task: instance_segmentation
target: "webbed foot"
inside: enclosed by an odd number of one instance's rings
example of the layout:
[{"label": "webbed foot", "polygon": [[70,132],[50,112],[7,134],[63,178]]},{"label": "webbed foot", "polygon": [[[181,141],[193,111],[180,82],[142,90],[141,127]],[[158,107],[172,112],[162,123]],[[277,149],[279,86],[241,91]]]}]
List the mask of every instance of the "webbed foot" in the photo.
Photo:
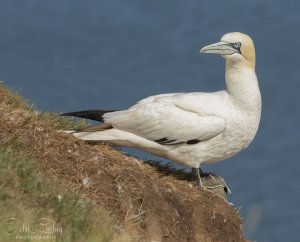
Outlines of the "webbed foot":
[{"label": "webbed foot", "polygon": [[227,200],[227,196],[228,192],[230,194],[231,192],[228,186],[225,181],[222,177],[217,175],[214,173],[207,173],[203,172],[200,168],[192,168],[192,171],[195,177],[196,185],[196,187],[201,188],[203,188],[207,190],[215,193]]}]

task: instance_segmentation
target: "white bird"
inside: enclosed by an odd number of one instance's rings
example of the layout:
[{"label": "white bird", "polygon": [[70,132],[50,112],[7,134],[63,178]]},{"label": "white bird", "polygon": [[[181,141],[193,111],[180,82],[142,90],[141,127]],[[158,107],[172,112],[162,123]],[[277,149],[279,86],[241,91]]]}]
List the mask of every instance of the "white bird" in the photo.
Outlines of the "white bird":
[{"label": "white bird", "polygon": [[210,93],[199,92],[187,93],[174,93],[151,96],[142,100],[127,110],[115,111],[92,110],[62,114],[68,116],[74,116],[101,121],[105,124],[94,126],[72,134],[81,140],[91,140],[104,141],[123,146],[139,148],[143,150],[168,159],[191,168],[196,177],[197,185],[201,187],[202,183],[199,172],[201,164],[209,164],[229,158],[248,146],[253,139],[258,129],[261,113],[261,97],[255,70],[255,49],[252,39],[247,35],[237,32],[225,34],[220,42],[206,46],[199,52],[218,54],[224,57],[226,62],[225,75],[227,90]]}]

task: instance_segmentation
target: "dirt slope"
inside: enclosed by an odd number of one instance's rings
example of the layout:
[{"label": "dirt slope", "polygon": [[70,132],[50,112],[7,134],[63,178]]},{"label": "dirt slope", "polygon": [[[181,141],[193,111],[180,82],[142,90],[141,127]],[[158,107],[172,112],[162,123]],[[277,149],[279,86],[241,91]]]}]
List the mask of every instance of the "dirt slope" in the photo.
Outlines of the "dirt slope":
[{"label": "dirt slope", "polygon": [[215,242],[219,241],[230,242],[245,241],[240,228],[241,221],[234,209],[219,197],[207,191],[196,189],[193,182],[179,180],[174,177],[159,173],[155,168],[135,158],[127,156],[115,149],[105,144],[90,144],[77,140],[70,135],[57,131],[68,126],[59,118],[41,115],[13,95],[3,85],[0,89],[0,145],[17,140],[15,149],[32,159],[39,170],[49,178],[57,180],[62,184],[73,191],[82,194],[93,204],[109,211],[111,215],[116,221],[115,232],[126,230],[138,241],[177,242],[192,241]]}]

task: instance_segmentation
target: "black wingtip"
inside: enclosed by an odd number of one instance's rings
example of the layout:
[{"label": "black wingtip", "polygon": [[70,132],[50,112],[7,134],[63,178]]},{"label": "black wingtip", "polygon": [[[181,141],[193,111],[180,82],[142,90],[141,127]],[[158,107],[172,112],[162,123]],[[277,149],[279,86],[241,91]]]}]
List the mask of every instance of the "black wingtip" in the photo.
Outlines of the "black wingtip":
[{"label": "black wingtip", "polygon": [[70,116],[82,118],[93,120],[97,121],[104,122],[103,117],[103,116],[105,113],[114,112],[118,110],[84,110],[86,111],[69,112],[61,114],[61,116]]}]

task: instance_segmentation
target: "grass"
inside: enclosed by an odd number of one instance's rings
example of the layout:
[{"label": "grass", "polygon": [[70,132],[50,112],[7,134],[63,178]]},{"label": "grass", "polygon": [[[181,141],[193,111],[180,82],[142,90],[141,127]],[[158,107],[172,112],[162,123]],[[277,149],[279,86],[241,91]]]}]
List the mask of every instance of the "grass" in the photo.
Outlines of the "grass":
[{"label": "grass", "polygon": [[[11,133],[4,136],[0,139],[0,241],[15,241],[19,239],[23,241],[54,241],[73,242],[94,241],[107,242],[111,241],[120,242],[133,240],[125,233],[117,233],[114,223],[116,224],[109,212],[103,208],[96,206],[87,198],[73,191],[67,183],[63,185],[55,179],[46,176],[35,166],[35,162],[23,151],[25,146],[28,146],[28,142],[25,137],[18,134]],[[28,105],[22,97],[16,93],[12,93],[2,86],[0,86],[0,95],[6,98],[1,103],[0,118],[13,118],[12,112],[18,117],[22,115],[23,123],[46,123],[51,127],[57,129],[79,129],[87,125],[83,122],[63,118],[53,113],[37,112],[33,106]],[[17,118],[13,121],[18,122]]]},{"label": "grass", "polygon": [[[49,235],[50,239],[41,241],[53,241],[53,237],[57,241],[111,241],[116,240],[113,225],[110,214],[106,211],[102,209],[97,209],[84,198],[77,194],[72,193],[66,188],[60,186],[54,181],[46,178],[32,166],[32,162],[27,159],[7,150],[0,150],[0,211],[1,215],[0,232],[0,241],[15,241],[18,236],[23,236],[26,238],[32,236],[37,236],[29,231],[23,231],[22,228],[27,227],[34,231],[38,224],[41,231],[45,231],[46,227],[53,227],[55,231],[48,234],[41,232],[36,234],[42,236]],[[125,241],[129,239],[122,235],[122,240],[116,241]],[[24,241],[31,241],[29,238]],[[39,224],[44,223],[48,225]]]},{"label": "grass", "polygon": [[0,113],[0,117],[12,112],[15,113],[22,113],[22,115],[26,114],[25,115],[27,122],[38,121],[45,123],[53,128],[57,129],[66,130],[68,129],[75,130],[81,129],[87,127],[87,123],[85,121],[76,119],[67,119],[61,116],[56,113],[50,112],[41,112],[37,111],[33,105],[29,105],[25,99],[20,95],[16,92],[12,92],[6,88],[3,84],[0,83],[0,95],[4,97],[4,100],[2,100],[0,110],[6,110]]},{"label": "grass", "polygon": [[50,124],[53,128],[61,130],[78,130],[87,127],[87,123],[85,121],[76,119],[67,119],[64,117],[60,116],[59,117],[57,113],[43,112],[37,112],[36,117],[37,119],[46,123]]}]

